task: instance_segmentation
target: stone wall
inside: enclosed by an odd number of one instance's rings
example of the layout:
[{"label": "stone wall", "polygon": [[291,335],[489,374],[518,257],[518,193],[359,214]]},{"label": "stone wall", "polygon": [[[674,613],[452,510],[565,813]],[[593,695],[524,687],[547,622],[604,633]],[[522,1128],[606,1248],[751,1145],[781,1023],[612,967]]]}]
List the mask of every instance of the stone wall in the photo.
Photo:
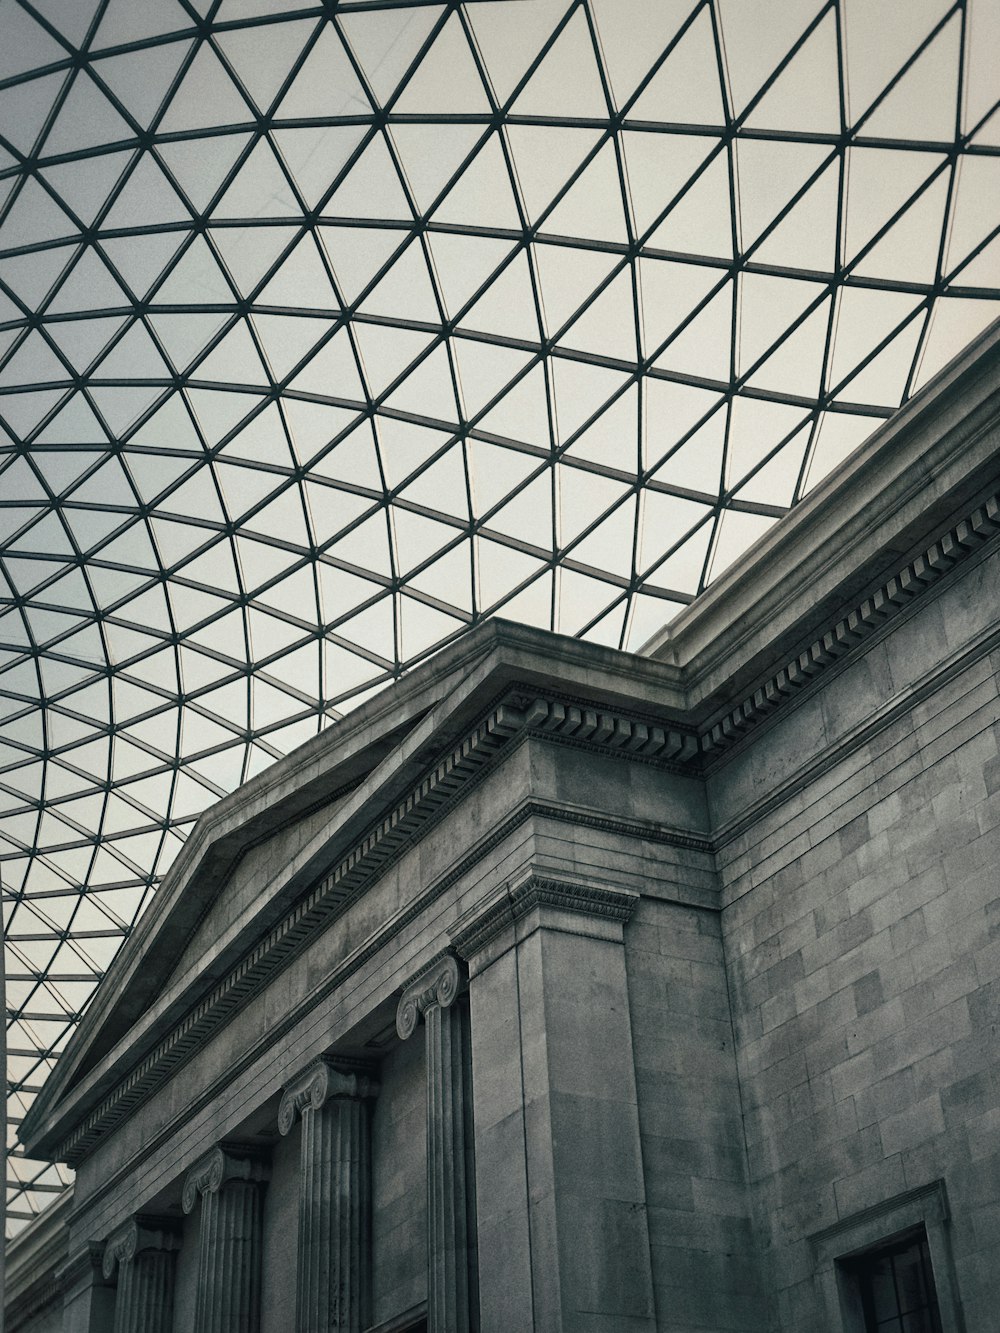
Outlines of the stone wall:
[{"label": "stone wall", "polygon": [[723,930],[733,1008],[756,1226],[764,1249],[767,1287],[776,1295],[781,1330],[823,1326],[811,1235],[913,1189],[943,1178],[953,1217],[951,1246],[969,1330],[992,1328],[996,1309],[995,1253],[1000,1233],[1000,1088],[996,1052],[1000,1007],[1000,755],[999,650],[985,651],[994,635],[1000,559],[995,555],[946,586],[789,715],[751,739],[708,784],[715,817],[722,830],[719,860],[724,897]]},{"label": "stone wall", "polygon": [[641,900],[626,930],[626,953],[642,1149],[658,1327],[665,1330],[699,1328],[748,1333],[764,1328],[746,1189],[745,1159],[734,1046],[718,913],[648,898]]}]

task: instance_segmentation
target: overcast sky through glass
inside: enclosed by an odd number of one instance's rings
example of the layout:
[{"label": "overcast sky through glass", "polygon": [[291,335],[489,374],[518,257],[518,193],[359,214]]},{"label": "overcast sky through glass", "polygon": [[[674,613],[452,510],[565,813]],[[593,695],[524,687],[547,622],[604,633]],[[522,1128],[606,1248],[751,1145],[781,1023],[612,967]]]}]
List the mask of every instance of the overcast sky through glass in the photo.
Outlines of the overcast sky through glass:
[{"label": "overcast sky through glass", "polygon": [[[1000,312],[1000,0],[483,0],[463,5],[263,0],[6,0],[0,6],[0,873],[4,889],[12,1134],[92,992],[201,810],[480,619],[493,613],[629,650],[641,647]],[[18,1231],[69,1175],[16,1155],[10,1161],[8,1234]]]}]

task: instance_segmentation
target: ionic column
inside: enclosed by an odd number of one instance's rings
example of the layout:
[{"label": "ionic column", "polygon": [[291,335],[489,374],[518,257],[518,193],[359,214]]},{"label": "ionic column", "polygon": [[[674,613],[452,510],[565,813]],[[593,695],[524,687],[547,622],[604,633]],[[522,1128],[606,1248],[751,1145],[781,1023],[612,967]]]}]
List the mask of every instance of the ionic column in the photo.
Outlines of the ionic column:
[{"label": "ionic column", "polygon": [[167,1220],[139,1215],[132,1218],[109,1238],[104,1251],[102,1267],[104,1278],[111,1279],[117,1264],[119,1271],[114,1312],[113,1333],[171,1333],[172,1326],[175,1253],[180,1243],[175,1227]]},{"label": "ionic column", "polygon": [[371,1160],[369,1099],[377,1093],[379,1087],[364,1071],[324,1058],[309,1067],[284,1090],[279,1109],[279,1131],[287,1136],[298,1116],[302,1118],[296,1316],[296,1333],[359,1333],[371,1323]]},{"label": "ionic column", "polygon": [[262,1251],[261,1234],[261,1185],[269,1175],[265,1162],[245,1149],[216,1147],[193,1166],[185,1181],[182,1199],[184,1214],[191,1214],[201,1199],[198,1280],[195,1314],[196,1333],[257,1333],[259,1326],[259,1300]]},{"label": "ionic column", "polygon": [[430,1333],[467,1333],[472,1327],[477,1305],[473,1175],[468,1158],[472,1148],[471,1113],[471,1066],[468,1013],[464,1000],[458,1002],[461,978],[457,961],[449,956],[438,959],[408,985],[398,1004],[396,1026],[402,1041],[411,1037],[422,1015],[424,1020],[426,1057],[427,1141],[428,1329]]}]

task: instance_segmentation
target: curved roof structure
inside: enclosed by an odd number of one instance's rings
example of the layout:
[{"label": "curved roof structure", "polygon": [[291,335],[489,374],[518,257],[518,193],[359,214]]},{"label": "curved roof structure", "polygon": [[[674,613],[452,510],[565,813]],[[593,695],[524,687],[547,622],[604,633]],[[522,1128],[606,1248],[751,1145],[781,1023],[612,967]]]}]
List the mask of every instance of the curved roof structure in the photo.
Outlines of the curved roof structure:
[{"label": "curved roof structure", "polygon": [[[989,0],[552,0],[339,0],[7,0],[0,51],[0,821],[12,1130],[200,810],[478,620],[495,613],[618,646],[638,648],[1000,312],[1000,6]],[[15,1230],[64,1184],[65,1172],[12,1156],[8,1228]]]}]

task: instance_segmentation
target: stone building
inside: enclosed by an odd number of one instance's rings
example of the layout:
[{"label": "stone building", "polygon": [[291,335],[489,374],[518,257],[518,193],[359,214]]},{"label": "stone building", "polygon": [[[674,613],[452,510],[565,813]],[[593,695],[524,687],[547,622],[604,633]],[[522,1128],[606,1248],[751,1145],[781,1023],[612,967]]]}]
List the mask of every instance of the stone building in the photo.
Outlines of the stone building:
[{"label": "stone building", "polygon": [[898,413],[641,657],[497,621],[489,622],[208,811],[120,956],[20,1132],[30,1152],[74,1165],[75,1189],[24,1231],[9,1252],[7,1333],[323,1330],[760,1330],[991,1330],[1000,1304],[1000,1088],[996,1052],[1000,1005],[1000,696],[1000,330],[992,331]]}]

